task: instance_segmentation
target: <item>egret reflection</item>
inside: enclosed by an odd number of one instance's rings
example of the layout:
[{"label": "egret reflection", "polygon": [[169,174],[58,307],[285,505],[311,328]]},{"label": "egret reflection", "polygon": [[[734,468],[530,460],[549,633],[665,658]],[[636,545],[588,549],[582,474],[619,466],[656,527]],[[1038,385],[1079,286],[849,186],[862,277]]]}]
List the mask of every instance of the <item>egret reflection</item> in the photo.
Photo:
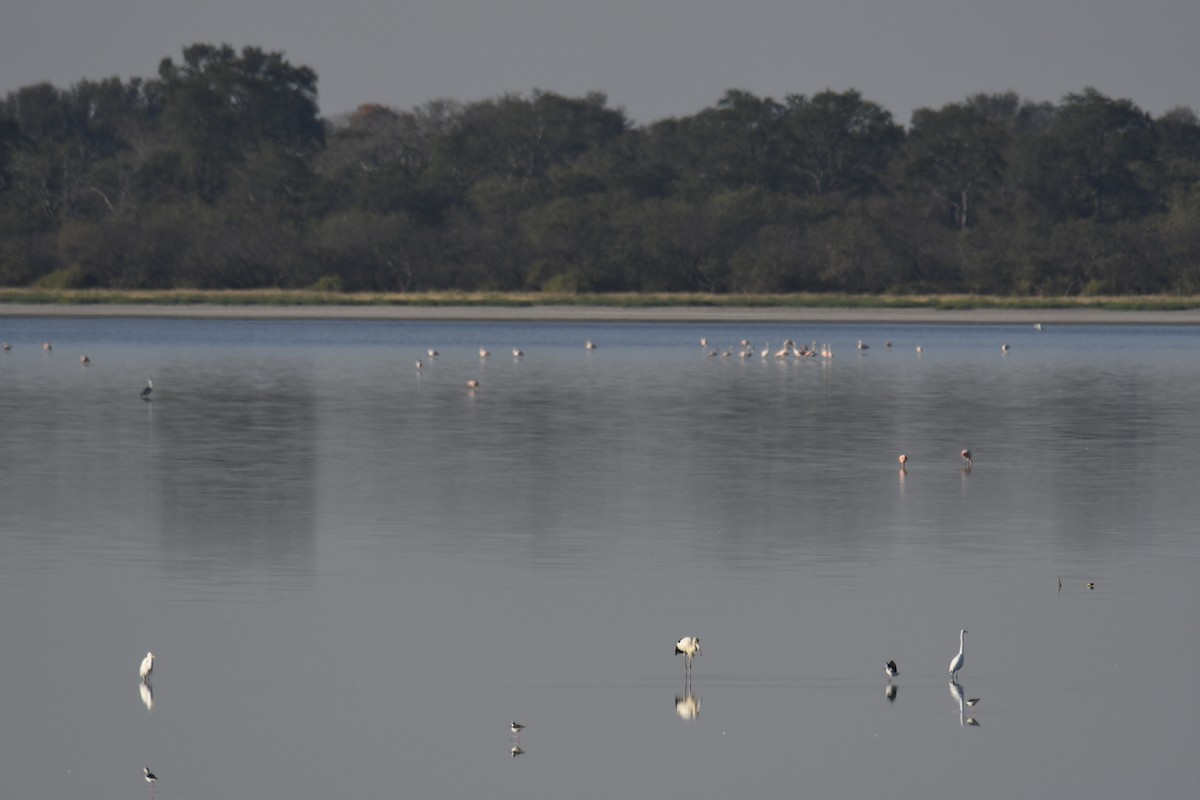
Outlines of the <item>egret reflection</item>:
[{"label": "egret reflection", "polygon": [[141,700],[148,712],[153,710],[155,704],[152,685],[142,680],[139,684],[139,691]]}]

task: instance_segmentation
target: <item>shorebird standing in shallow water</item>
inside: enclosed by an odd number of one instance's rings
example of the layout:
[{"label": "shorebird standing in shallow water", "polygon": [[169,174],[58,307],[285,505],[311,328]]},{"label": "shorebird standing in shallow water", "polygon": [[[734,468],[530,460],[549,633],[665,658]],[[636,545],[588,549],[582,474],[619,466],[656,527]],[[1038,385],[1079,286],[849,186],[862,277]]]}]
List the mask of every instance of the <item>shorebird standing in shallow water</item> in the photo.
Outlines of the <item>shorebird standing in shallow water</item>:
[{"label": "shorebird standing in shallow water", "polygon": [[480,387],[480,383],[474,379],[468,380],[466,385],[471,392],[477,392]]},{"label": "shorebird standing in shallow water", "polygon": [[905,454],[901,454],[897,457],[899,462],[901,471],[906,471],[906,467],[908,459],[908,456]]},{"label": "shorebird standing in shallow water", "polygon": [[526,726],[515,721],[511,723],[511,730],[513,735],[519,738],[520,734],[524,730]]},{"label": "shorebird standing in shallow water", "polygon": [[885,664],[884,669],[885,673],[890,681],[892,677],[899,676],[898,668],[894,660],[891,660]]},{"label": "shorebird standing in shallow water", "polygon": [[967,468],[973,466],[973,457],[972,453],[970,449],[964,449],[959,453],[966,463]]},{"label": "shorebird standing in shallow water", "polygon": [[957,654],[952,660],[949,666],[949,671],[952,681],[957,681],[957,674],[963,667],[965,662],[964,655],[965,634],[968,630],[962,629],[960,632],[960,648]]},{"label": "shorebird standing in shallow water", "polygon": [[675,650],[675,654],[685,654],[685,672],[690,672],[692,668],[692,662],[695,657],[702,655],[698,637],[692,636],[685,636],[676,643]]},{"label": "shorebird standing in shallow water", "polygon": [[140,395],[141,399],[148,402],[151,398],[150,396],[152,392],[154,387],[152,378],[149,378],[146,387],[142,391]]}]

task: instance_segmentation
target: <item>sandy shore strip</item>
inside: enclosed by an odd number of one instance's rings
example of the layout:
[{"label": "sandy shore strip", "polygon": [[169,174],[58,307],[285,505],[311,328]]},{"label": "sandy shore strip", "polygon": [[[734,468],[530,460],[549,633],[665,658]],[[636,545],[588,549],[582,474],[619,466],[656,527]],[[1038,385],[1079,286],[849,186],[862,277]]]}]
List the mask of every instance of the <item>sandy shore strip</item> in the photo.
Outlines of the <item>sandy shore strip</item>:
[{"label": "sandy shore strip", "polygon": [[842,308],[669,306],[653,307],[560,306],[556,305],[515,307],[483,306],[328,305],[221,305],[83,304],[77,305],[0,303],[0,317],[63,318],[237,319],[276,320],[449,321],[739,323],[981,324],[990,325],[1048,324],[1069,325],[1200,325],[1200,309],[1173,311],[1133,311],[1084,308],[939,310],[922,308]]}]

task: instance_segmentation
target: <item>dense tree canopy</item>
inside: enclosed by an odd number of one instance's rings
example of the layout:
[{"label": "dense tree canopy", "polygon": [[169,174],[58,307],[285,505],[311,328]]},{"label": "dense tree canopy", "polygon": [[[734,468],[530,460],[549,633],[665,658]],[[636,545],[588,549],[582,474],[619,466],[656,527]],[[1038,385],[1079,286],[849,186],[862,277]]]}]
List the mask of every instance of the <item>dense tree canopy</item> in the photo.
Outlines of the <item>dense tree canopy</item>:
[{"label": "dense tree canopy", "polygon": [[368,104],[335,121],[318,116],[316,73],[262,49],[195,44],[146,79],[82,81],[67,89],[37,83],[0,99],[0,284],[60,287],[159,288],[339,287],[348,290],[412,291],[442,289],[608,291],[815,292],[965,291],[996,294],[1200,292],[1200,120],[1191,109],[1177,107],[1156,120],[1132,103],[1086,88],[1054,104],[1025,101],[1013,93],[979,94],[937,109],[919,109],[906,129],[882,106],[851,90],[773,99],[734,89],[694,115],[635,126],[600,93],[574,98],[541,91],[465,104],[443,99],[407,111]]}]

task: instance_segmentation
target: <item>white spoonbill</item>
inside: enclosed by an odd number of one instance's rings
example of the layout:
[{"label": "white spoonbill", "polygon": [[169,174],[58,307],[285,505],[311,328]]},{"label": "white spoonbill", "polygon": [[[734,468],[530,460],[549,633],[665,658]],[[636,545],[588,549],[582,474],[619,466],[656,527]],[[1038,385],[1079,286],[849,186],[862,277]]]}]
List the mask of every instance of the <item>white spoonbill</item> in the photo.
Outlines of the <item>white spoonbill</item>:
[{"label": "white spoonbill", "polygon": [[675,654],[685,654],[685,671],[691,670],[693,658],[702,655],[698,637],[694,636],[685,636],[676,643],[675,650]]}]

